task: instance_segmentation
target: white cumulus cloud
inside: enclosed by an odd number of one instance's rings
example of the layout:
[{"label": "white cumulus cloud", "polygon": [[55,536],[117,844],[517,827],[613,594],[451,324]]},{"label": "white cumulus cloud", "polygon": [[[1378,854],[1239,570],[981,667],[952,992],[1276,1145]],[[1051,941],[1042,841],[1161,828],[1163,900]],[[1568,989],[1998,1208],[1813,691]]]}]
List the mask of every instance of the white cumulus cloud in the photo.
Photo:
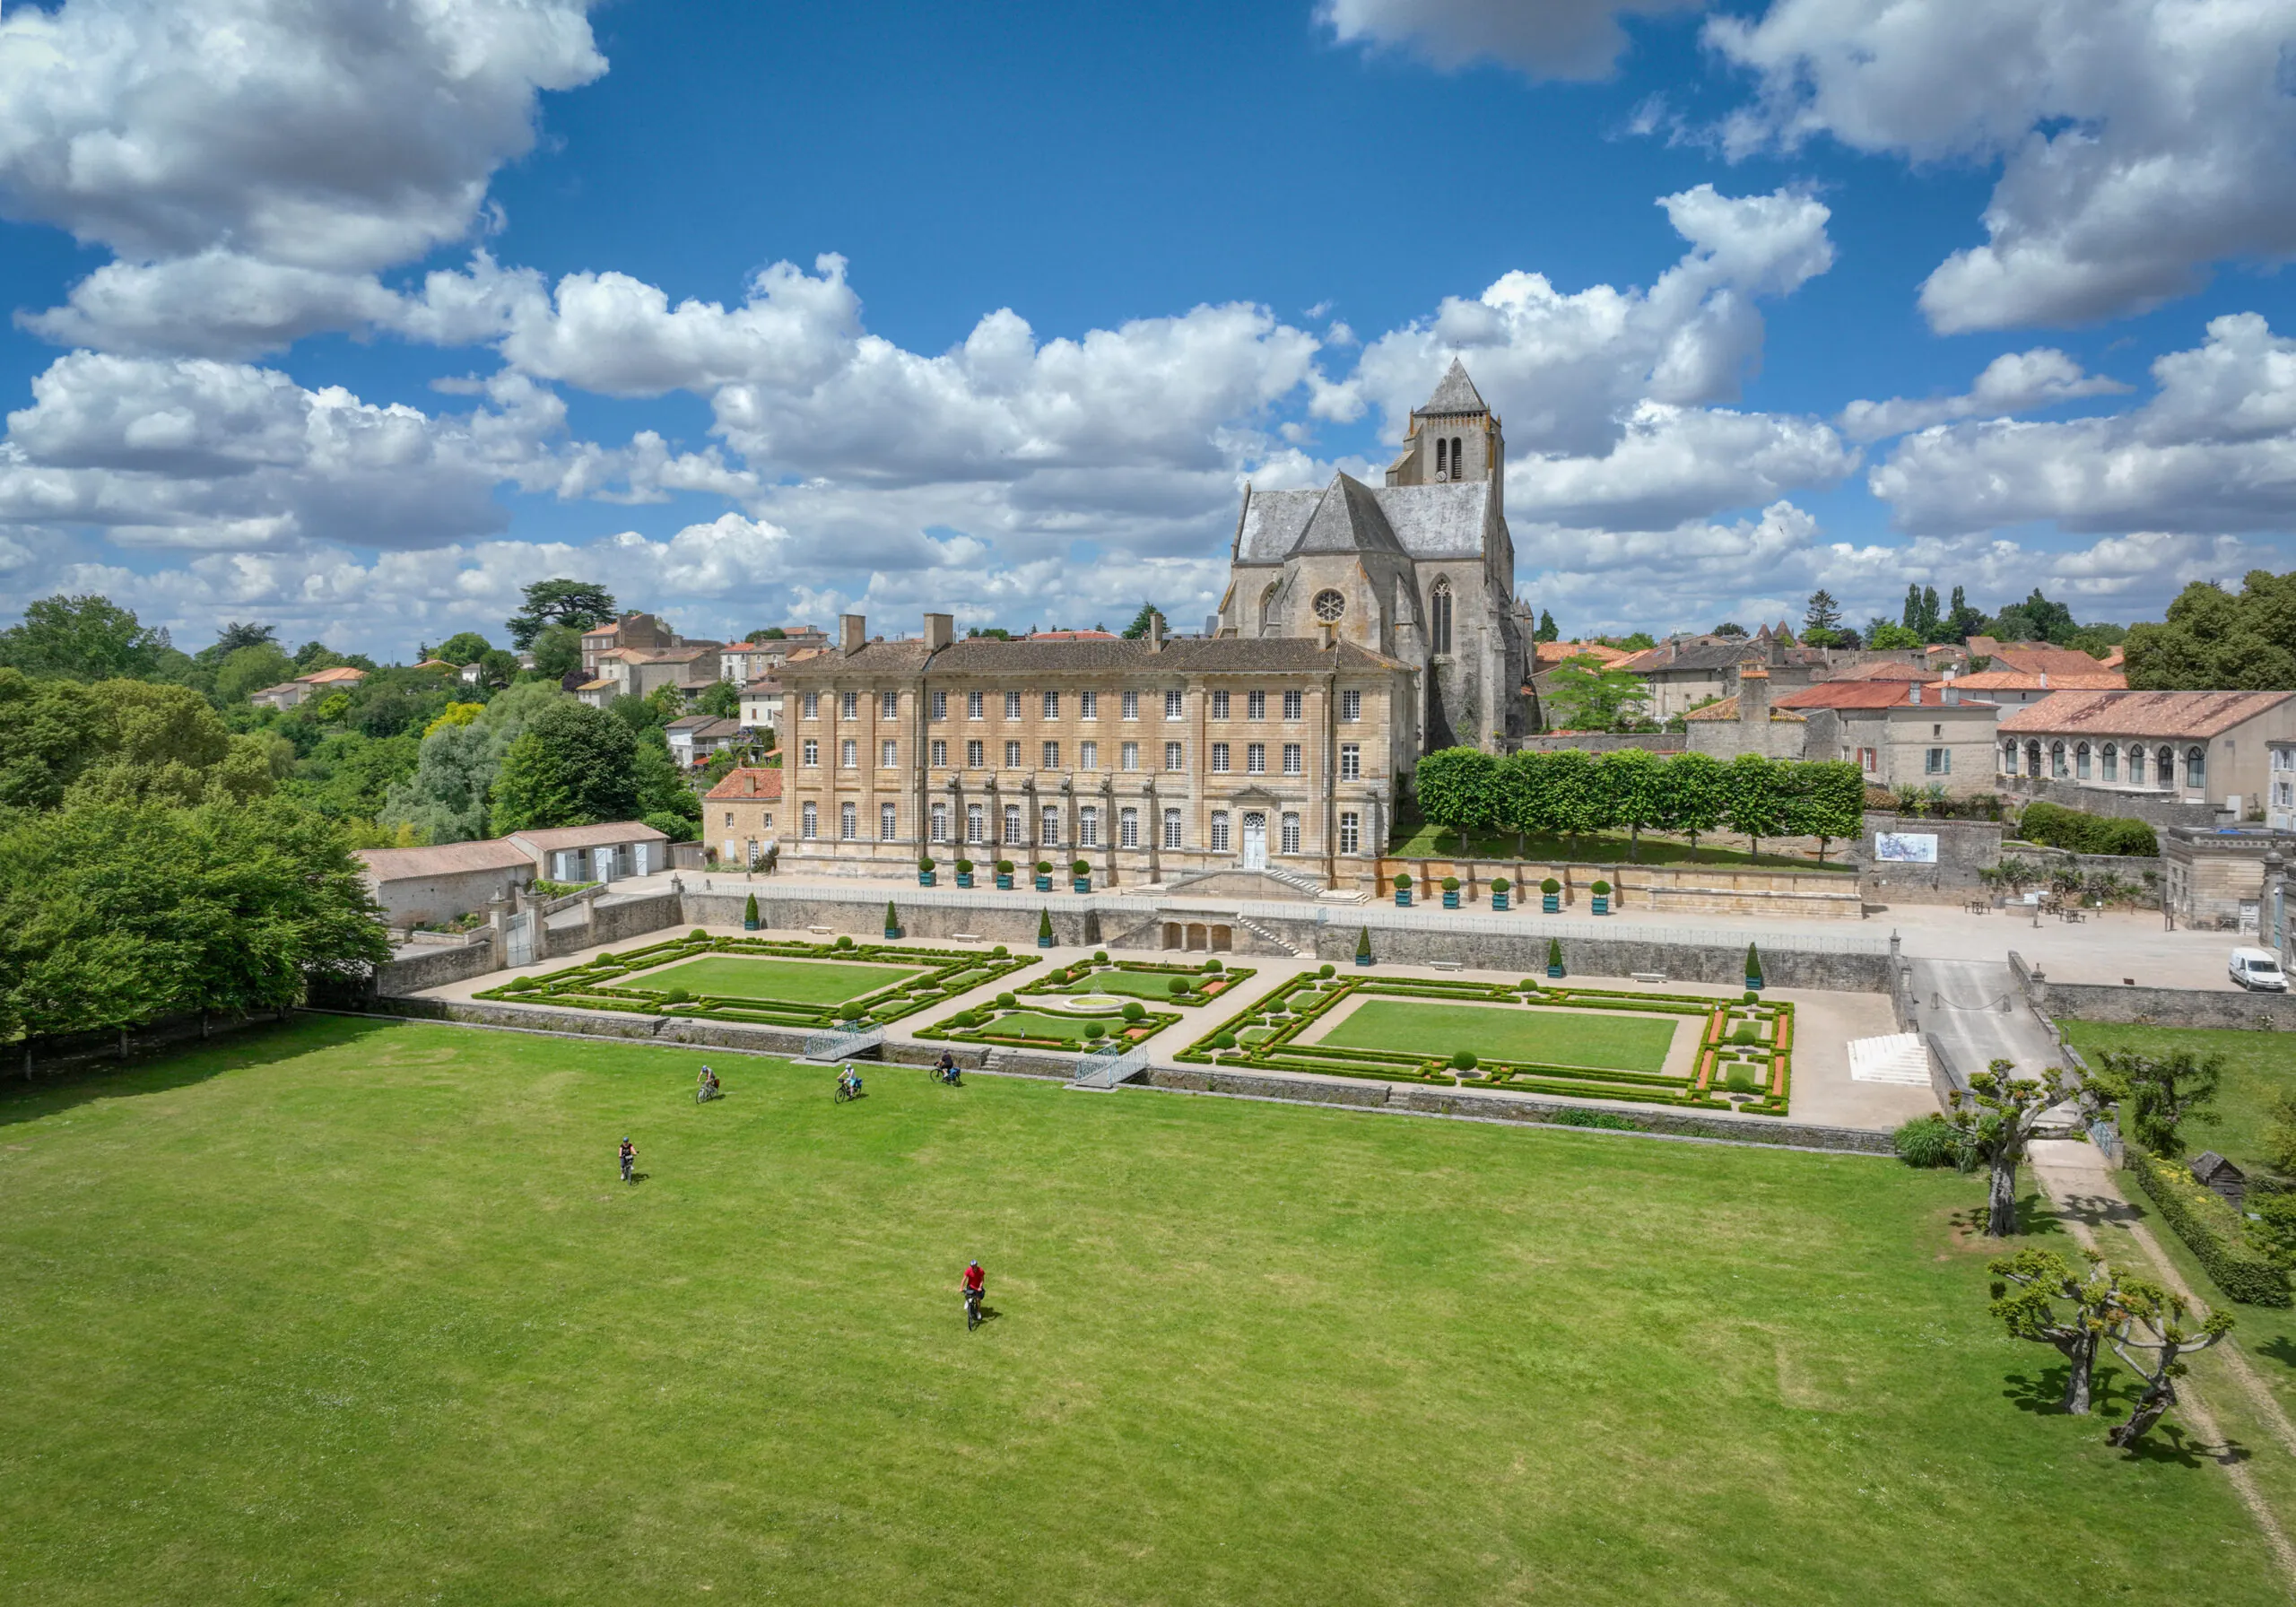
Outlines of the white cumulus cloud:
[{"label": "white cumulus cloud", "polygon": [[2002,416],[2038,410],[2072,400],[2129,392],[2131,387],[2109,377],[2088,374],[2067,354],[2052,348],[2037,348],[2022,352],[2004,354],[1987,365],[1964,395],[1920,399],[1895,398],[1882,402],[1857,400],[1847,404],[1839,421],[1843,431],[1856,440],[1871,441],[1952,421],[1987,415]]},{"label": "white cumulus cloud", "polygon": [[1515,68],[1535,78],[1575,80],[1607,77],[1628,43],[1618,19],[1627,15],[1654,17],[1700,10],[1706,0],[1322,0],[1316,14],[1340,42],[1411,49],[1440,67],[1454,68],[1485,59]]}]

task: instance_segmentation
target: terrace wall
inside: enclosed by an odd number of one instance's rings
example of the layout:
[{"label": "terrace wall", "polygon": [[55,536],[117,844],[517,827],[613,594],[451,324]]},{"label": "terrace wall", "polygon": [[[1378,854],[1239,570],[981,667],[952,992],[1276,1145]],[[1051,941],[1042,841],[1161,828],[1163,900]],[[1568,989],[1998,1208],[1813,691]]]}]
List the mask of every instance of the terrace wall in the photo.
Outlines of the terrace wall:
[{"label": "terrace wall", "polygon": [[2013,975],[2032,1007],[2046,1020],[2083,1020],[2100,1022],[2231,1029],[2296,1030],[2296,995],[2253,993],[2229,986],[2218,990],[2060,983],[2049,979],[2013,950],[2008,957]]},{"label": "terrace wall", "polygon": [[1750,916],[1778,918],[1863,918],[1863,903],[1857,880],[1847,871],[1791,871],[1705,865],[1657,865],[1383,856],[1377,862],[1380,892],[1389,894],[1397,873],[1413,877],[1417,896],[1439,904],[1441,881],[1456,875],[1461,882],[1461,906],[1485,904],[1492,879],[1503,875],[1509,882],[1510,903],[1519,909],[1525,899],[1537,899],[1539,884],[1549,878],[1561,882],[1563,908],[1587,908],[1595,881],[1609,882],[1613,909],[1652,908],[1691,916]]},{"label": "terrace wall", "polygon": [[[1899,815],[1868,811],[1865,817],[1864,830],[1850,856],[1858,871],[1860,889],[1876,902],[1960,902],[1986,885],[1979,873],[1998,864],[2005,830],[2000,822]],[[1938,864],[1931,865],[1880,863],[1876,856],[1876,836],[1886,833],[1934,834],[1938,839]]]}]

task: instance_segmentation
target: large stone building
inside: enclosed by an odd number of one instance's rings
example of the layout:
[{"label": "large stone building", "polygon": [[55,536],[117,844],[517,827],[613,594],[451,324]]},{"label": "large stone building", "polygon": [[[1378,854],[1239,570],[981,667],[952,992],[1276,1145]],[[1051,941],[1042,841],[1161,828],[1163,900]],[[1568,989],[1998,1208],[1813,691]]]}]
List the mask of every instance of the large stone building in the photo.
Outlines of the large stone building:
[{"label": "large stone building", "polygon": [[781,863],[789,869],[898,874],[920,857],[1022,863],[1087,861],[1099,885],[1161,884],[1203,873],[1257,873],[1304,890],[1368,885],[1390,828],[1399,787],[1419,755],[1413,665],[1326,629],[1304,635],[1167,638],[1155,628],[1143,640],[955,638],[952,616],[928,612],[921,638],[872,641],[859,615],[842,616],[833,650],[786,664]]},{"label": "large stone building", "polygon": [[1527,732],[1529,612],[1514,598],[1514,553],[1503,508],[1504,443],[1500,425],[1456,359],[1425,406],[1413,412],[1404,447],[1377,489],[1340,472],[1321,490],[1246,491],[1231,549],[1231,574],[1216,621],[1222,638],[1341,642],[1416,672],[1414,703],[1397,712],[1409,722],[1405,741],[1420,752],[1464,743],[1504,751]]},{"label": "large stone building", "polygon": [[2000,783],[2008,789],[2092,812],[2148,820],[2156,826],[2237,824],[2266,808],[2270,781],[2269,751],[2274,743],[2296,743],[2296,693],[2283,691],[2059,691],[2002,719],[1998,732]]}]

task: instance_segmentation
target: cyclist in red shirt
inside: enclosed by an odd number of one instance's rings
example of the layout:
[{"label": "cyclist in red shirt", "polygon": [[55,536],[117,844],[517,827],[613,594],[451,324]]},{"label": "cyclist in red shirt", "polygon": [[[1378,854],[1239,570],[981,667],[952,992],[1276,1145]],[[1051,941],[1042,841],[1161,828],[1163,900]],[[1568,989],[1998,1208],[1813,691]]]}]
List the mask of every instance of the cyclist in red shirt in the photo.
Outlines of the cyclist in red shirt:
[{"label": "cyclist in red shirt", "polygon": [[977,1259],[970,1263],[963,1275],[962,1293],[967,1313],[969,1329],[977,1326],[980,1319],[980,1307],[985,1296],[985,1273]]}]

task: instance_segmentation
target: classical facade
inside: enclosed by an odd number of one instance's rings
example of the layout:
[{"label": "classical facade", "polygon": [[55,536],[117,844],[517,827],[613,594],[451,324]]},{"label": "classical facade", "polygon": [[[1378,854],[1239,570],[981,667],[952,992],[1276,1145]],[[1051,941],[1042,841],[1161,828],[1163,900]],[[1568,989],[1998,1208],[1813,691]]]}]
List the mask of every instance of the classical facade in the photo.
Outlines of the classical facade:
[{"label": "classical facade", "polygon": [[1408,439],[1377,489],[1340,472],[1321,490],[1245,492],[1231,550],[1231,574],[1217,620],[1221,639],[1335,641],[1405,665],[1416,676],[1405,740],[1418,752],[1465,743],[1503,751],[1527,732],[1529,612],[1514,598],[1514,554],[1503,509],[1504,445],[1500,425],[1456,359],[1426,405],[1412,413]]},{"label": "classical facade", "polygon": [[787,867],[891,875],[928,856],[945,866],[963,856],[987,870],[996,860],[1089,862],[1098,885],[1162,884],[1185,874],[1228,870],[1265,872],[1305,889],[1368,884],[1391,825],[1397,786],[1417,759],[1416,678],[1409,663],[1325,630],[1305,635],[1166,638],[1158,629],[1141,640],[954,638],[952,616],[928,612],[921,638],[869,640],[860,616],[844,616],[832,650],[781,666],[785,707],[781,863]]},{"label": "classical facade", "polygon": [[2269,806],[2269,751],[2274,743],[2296,743],[2296,693],[2283,691],[2059,691],[2000,721],[1998,754],[1999,781],[2017,791],[2093,812],[2145,819],[2158,826],[2212,824],[2221,814],[2235,824]]}]

